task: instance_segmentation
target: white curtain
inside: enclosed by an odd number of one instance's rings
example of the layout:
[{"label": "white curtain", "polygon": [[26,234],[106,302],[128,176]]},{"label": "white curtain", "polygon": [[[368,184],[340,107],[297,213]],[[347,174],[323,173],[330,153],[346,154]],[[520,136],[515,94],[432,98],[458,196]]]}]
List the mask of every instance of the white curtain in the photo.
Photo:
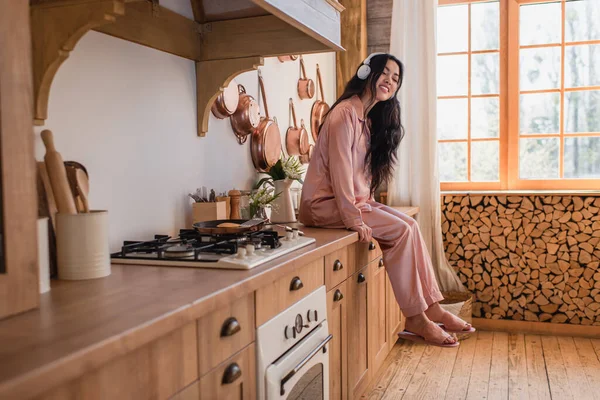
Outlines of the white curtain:
[{"label": "white curtain", "polygon": [[425,241],[430,252],[437,279],[442,291],[462,291],[466,290],[448,263],[445,256],[441,228],[441,204],[438,168],[436,127],[436,16],[438,0],[393,0],[390,53],[398,57],[405,64],[405,73],[402,87],[399,93],[402,110],[402,120],[406,133],[398,152],[399,162],[392,181],[388,188],[388,203],[395,206],[416,205],[420,206],[419,224]]}]

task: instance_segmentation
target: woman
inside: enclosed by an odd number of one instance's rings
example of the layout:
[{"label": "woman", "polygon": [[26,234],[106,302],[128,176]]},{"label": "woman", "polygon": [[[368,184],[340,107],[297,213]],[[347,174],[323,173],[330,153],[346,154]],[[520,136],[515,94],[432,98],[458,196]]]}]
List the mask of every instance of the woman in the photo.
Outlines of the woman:
[{"label": "woman", "polygon": [[360,241],[368,242],[375,238],[382,248],[385,265],[397,300],[406,318],[406,330],[399,335],[407,339],[445,347],[457,346],[458,342],[452,333],[474,331],[469,324],[441,308],[438,302],[443,299],[435,278],[431,261],[417,224],[413,218],[372,200],[376,188],[391,178],[396,160],[396,152],[404,133],[401,123],[401,110],[396,95],[402,83],[404,68],[402,63],[390,54],[374,53],[363,62],[327,115],[322,124],[303,187],[299,219],[304,225],[328,228],[345,228],[357,231]]}]

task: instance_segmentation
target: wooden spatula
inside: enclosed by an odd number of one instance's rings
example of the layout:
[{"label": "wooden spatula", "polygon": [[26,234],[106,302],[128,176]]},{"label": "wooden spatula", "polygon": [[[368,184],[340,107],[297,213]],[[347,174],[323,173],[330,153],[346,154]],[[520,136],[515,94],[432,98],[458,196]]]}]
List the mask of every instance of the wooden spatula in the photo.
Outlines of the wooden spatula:
[{"label": "wooden spatula", "polygon": [[64,164],[61,154],[55,150],[53,135],[50,130],[45,130],[40,133],[46,149],[46,153],[44,159],[50,180],[50,182],[55,199],[57,207],[59,213],[70,214],[76,214],[77,210],[75,204],[69,185]]},{"label": "wooden spatula", "polygon": [[77,191],[79,196],[82,201],[83,205],[83,212],[88,213],[89,211],[88,195],[89,193],[89,184],[88,177],[83,170],[77,168],[75,175],[77,187]]}]

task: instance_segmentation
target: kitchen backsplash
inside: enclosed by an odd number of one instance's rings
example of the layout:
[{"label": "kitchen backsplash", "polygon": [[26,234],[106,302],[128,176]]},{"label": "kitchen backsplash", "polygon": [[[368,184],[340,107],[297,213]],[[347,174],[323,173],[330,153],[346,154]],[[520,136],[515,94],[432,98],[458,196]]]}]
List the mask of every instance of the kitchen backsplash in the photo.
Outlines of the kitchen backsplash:
[{"label": "kitchen backsplash", "polygon": [[[202,186],[215,189],[217,193],[234,188],[249,189],[257,178],[250,155],[250,141],[243,145],[237,143],[228,119],[218,120],[211,113],[207,137],[198,137],[196,127],[196,79],[194,62],[92,31],[83,38],[57,73],[51,88],[48,118],[44,127],[35,127],[36,160],[43,160],[44,150],[39,134],[42,129],[52,129],[57,148],[66,160],[79,161],[87,167],[90,175],[90,204],[93,209],[108,209],[110,219],[110,251],[117,251],[124,239],[146,239],[157,233],[172,234],[191,223],[191,205],[187,194]],[[283,139],[290,123],[289,97],[294,99],[298,121],[302,118],[309,125],[311,107],[315,99],[299,100],[296,87],[300,71],[298,61],[281,63],[275,58],[267,58],[261,68],[265,83],[270,116],[276,116]],[[316,79],[316,63],[320,65],[326,100],[330,105],[335,99],[335,53],[304,55],[308,78]],[[245,72],[234,79],[262,104],[258,91],[257,72]],[[180,0],[172,0],[160,3],[189,17]]]}]

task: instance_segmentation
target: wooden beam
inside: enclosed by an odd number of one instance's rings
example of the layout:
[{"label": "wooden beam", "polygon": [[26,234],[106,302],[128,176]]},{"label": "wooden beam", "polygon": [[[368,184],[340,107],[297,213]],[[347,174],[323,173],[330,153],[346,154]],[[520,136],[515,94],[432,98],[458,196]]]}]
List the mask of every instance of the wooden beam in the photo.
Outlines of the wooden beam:
[{"label": "wooden beam", "polygon": [[190,0],[192,8],[195,21],[199,23],[204,23],[205,21],[205,14],[204,9],[203,0]]},{"label": "wooden beam", "polygon": [[355,73],[358,67],[367,56],[367,24],[366,20],[367,14],[367,9],[366,0],[341,0],[342,5],[347,9],[341,15],[341,45],[347,50],[344,52],[338,52],[336,56],[337,62],[337,69],[336,73],[337,83],[337,96],[341,95],[346,84]]},{"label": "wooden beam", "polygon": [[263,16],[251,18],[208,23],[203,26],[202,60],[211,60],[226,59],[255,56],[262,56],[266,57],[290,54],[323,52],[332,50],[328,46],[293,27],[287,23],[274,16]]},{"label": "wooden beam", "polygon": [[200,60],[201,41],[199,30],[199,25],[195,22],[162,6],[158,6],[158,12],[153,12],[153,6],[149,1],[130,3],[126,5],[124,15],[118,18],[115,24],[99,26],[94,30],[116,37],[192,60]]},{"label": "wooden beam", "polygon": [[258,56],[225,60],[203,61],[196,63],[197,101],[197,112],[198,136],[204,137],[208,129],[208,123],[211,107],[214,101],[235,76],[243,72],[254,70],[263,65],[263,58]]},{"label": "wooden beam", "polygon": [[43,6],[31,6],[31,20],[34,96],[35,105],[34,120],[35,125],[42,125],[47,116],[47,109],[49,93],[52,81],[61,64],[65,61],[81,37],[91,29],[106,24],[115,23],[116,16],[124,14],[124,4],[117,0],[96,1],[73,5],[49,7],[48,2]]}]

